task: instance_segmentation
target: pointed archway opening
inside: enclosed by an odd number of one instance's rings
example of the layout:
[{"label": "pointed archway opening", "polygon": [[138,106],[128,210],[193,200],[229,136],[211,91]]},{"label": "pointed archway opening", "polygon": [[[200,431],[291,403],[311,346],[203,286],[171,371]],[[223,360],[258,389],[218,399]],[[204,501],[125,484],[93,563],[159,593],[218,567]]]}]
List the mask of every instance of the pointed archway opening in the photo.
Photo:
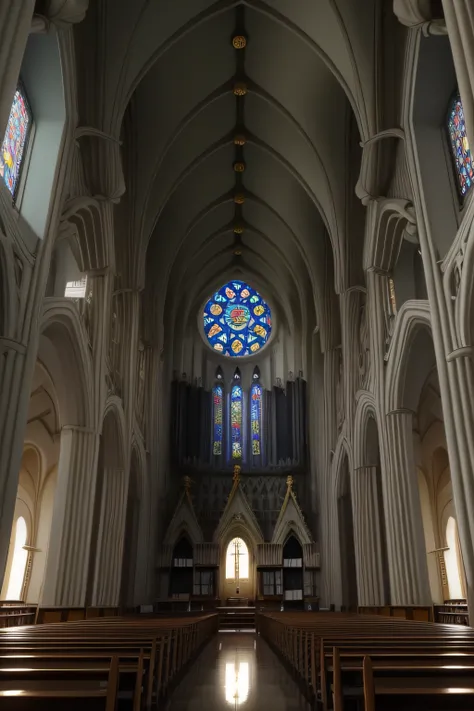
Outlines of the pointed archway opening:
[{"label": "pointed archway opening", "polygon": [[303,609],[304,576],[303,575],[303,552],[302,547],[297,537],[291,532],[283,547],[283,595],[285,608],[290,609]]},{"label": "pointed archway opening", "polygon": [[187,536],[183,534],[174,547],[173,551],[172,562],[170,573],[170,581],[169,594],[170,598],[184,600],[189,600],[193,592],[193,574],[194,556],[193,545]]}]

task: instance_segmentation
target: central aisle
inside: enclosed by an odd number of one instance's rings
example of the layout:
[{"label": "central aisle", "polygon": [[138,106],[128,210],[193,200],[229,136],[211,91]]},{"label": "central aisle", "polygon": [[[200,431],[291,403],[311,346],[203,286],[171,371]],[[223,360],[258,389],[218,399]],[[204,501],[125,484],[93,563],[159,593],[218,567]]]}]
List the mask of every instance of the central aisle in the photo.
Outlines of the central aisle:
[{"label": "central aisle", "polygon": [[271,649],[262,639],[254,634],[236,634],[222,633],[217,635],[193,663],[189,671],[172,695],[166,711],[229,711],[240,708],[244,711],[260,711],[268,709],[272,711],[309,711],[310,707],[302,695],[298,687]]}]

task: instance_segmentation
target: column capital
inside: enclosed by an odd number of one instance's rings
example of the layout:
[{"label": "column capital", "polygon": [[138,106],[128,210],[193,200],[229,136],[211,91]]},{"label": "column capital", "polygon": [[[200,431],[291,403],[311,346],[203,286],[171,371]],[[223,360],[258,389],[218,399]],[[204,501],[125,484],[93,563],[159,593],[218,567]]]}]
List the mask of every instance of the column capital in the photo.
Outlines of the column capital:
[{"label": "column capital", "polygon": [[99,434],[95,429],[81,426],[77,425],[66,425],[62,426],[61,431],[70,431],[84,434],[88,434],[97,435]]},{"label": "column capital", "polygon": [[24,355],[27,349],[26,345],[14,339],[6,337],[0,337],[0,351],[5,350],[14,350],[20,354]]},{"label": "column capital", "polygon": [[399,408],[387,412],[386,414],[387,416],[400,415],[408,415],[415,416],[416,413],[412,410],[407,408]]},{"label": "column capital", "polygon": [[459,358],[466,358],[464,357],[470,358],[474,355],[474,348],[471,346],[464,346],[454,350],[446,355],[447,362],[451,362]]}]

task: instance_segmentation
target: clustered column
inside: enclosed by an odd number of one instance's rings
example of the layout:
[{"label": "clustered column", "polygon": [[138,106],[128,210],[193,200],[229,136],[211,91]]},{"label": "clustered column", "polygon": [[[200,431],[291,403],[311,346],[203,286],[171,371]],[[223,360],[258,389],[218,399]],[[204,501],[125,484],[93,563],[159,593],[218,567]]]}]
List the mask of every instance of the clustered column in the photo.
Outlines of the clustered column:
[{"label": "clustered column", "polygon": [[124,542],[127,504],[127,481],[124,470],[110,467],[105,467],[102,473],[103,479],[102,486],[102,495],[100,507],[100,526],[97,537],[97,546],[94,582],[92,600],[93,606],[118,606],[120,595],[121,576]]},{"label": "clustered column", "polygon": [[378,471],[376,466],[365,466],[355,470],[351,479],[354,528],[354,540],[356,552],[356,562],[359,605],[382,605],[387,602],[384,598],[384,590],[382,548],[382,531],[379,506],[377,481]]},{"label": "clustered column", "polygon": [[96,482],[97,458],[99,436],[94,432],[83,427],[67,426],[61,430],[61,441],[57,483],[42,603],[46,606],[85,606],[88,576]]},{"label": "clustered column", "polygon": [[391,605],[430,605],[431,601],[425,543],[413,444],[412,418],[413,414],[410,410],[400,409],[387,414],[387,441],[389,453],[389,468],[387,486],[386,519],[387,523],[387,543],[391,551],[391,568],[390,572],[391,590]]}]

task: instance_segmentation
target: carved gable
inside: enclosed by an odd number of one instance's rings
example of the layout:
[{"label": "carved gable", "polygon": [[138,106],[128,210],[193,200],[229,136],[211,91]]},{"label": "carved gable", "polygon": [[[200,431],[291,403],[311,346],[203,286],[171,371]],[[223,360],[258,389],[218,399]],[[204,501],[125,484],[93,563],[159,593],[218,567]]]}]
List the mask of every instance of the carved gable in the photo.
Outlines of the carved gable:
[{"label": "carved gable", "polygon": [[255,546],[263,542],[263,536],[257,520],[244,493],[243,492],[240,485],[240,477],[235,477],[233,487],[228,499],[226,506],[213,537],[215,542],[220,542],[227,539],[235,529],[245,529],[251,537]]},{"label": "carved gable", "polygon": [[289,476],[287,481],[288,489],[273,534],[272,543],[283,545],[292,530],[298,538],[302,546],[313,543],[312,537],[307,527],[302,513],[292,489],[293,478]]}]

